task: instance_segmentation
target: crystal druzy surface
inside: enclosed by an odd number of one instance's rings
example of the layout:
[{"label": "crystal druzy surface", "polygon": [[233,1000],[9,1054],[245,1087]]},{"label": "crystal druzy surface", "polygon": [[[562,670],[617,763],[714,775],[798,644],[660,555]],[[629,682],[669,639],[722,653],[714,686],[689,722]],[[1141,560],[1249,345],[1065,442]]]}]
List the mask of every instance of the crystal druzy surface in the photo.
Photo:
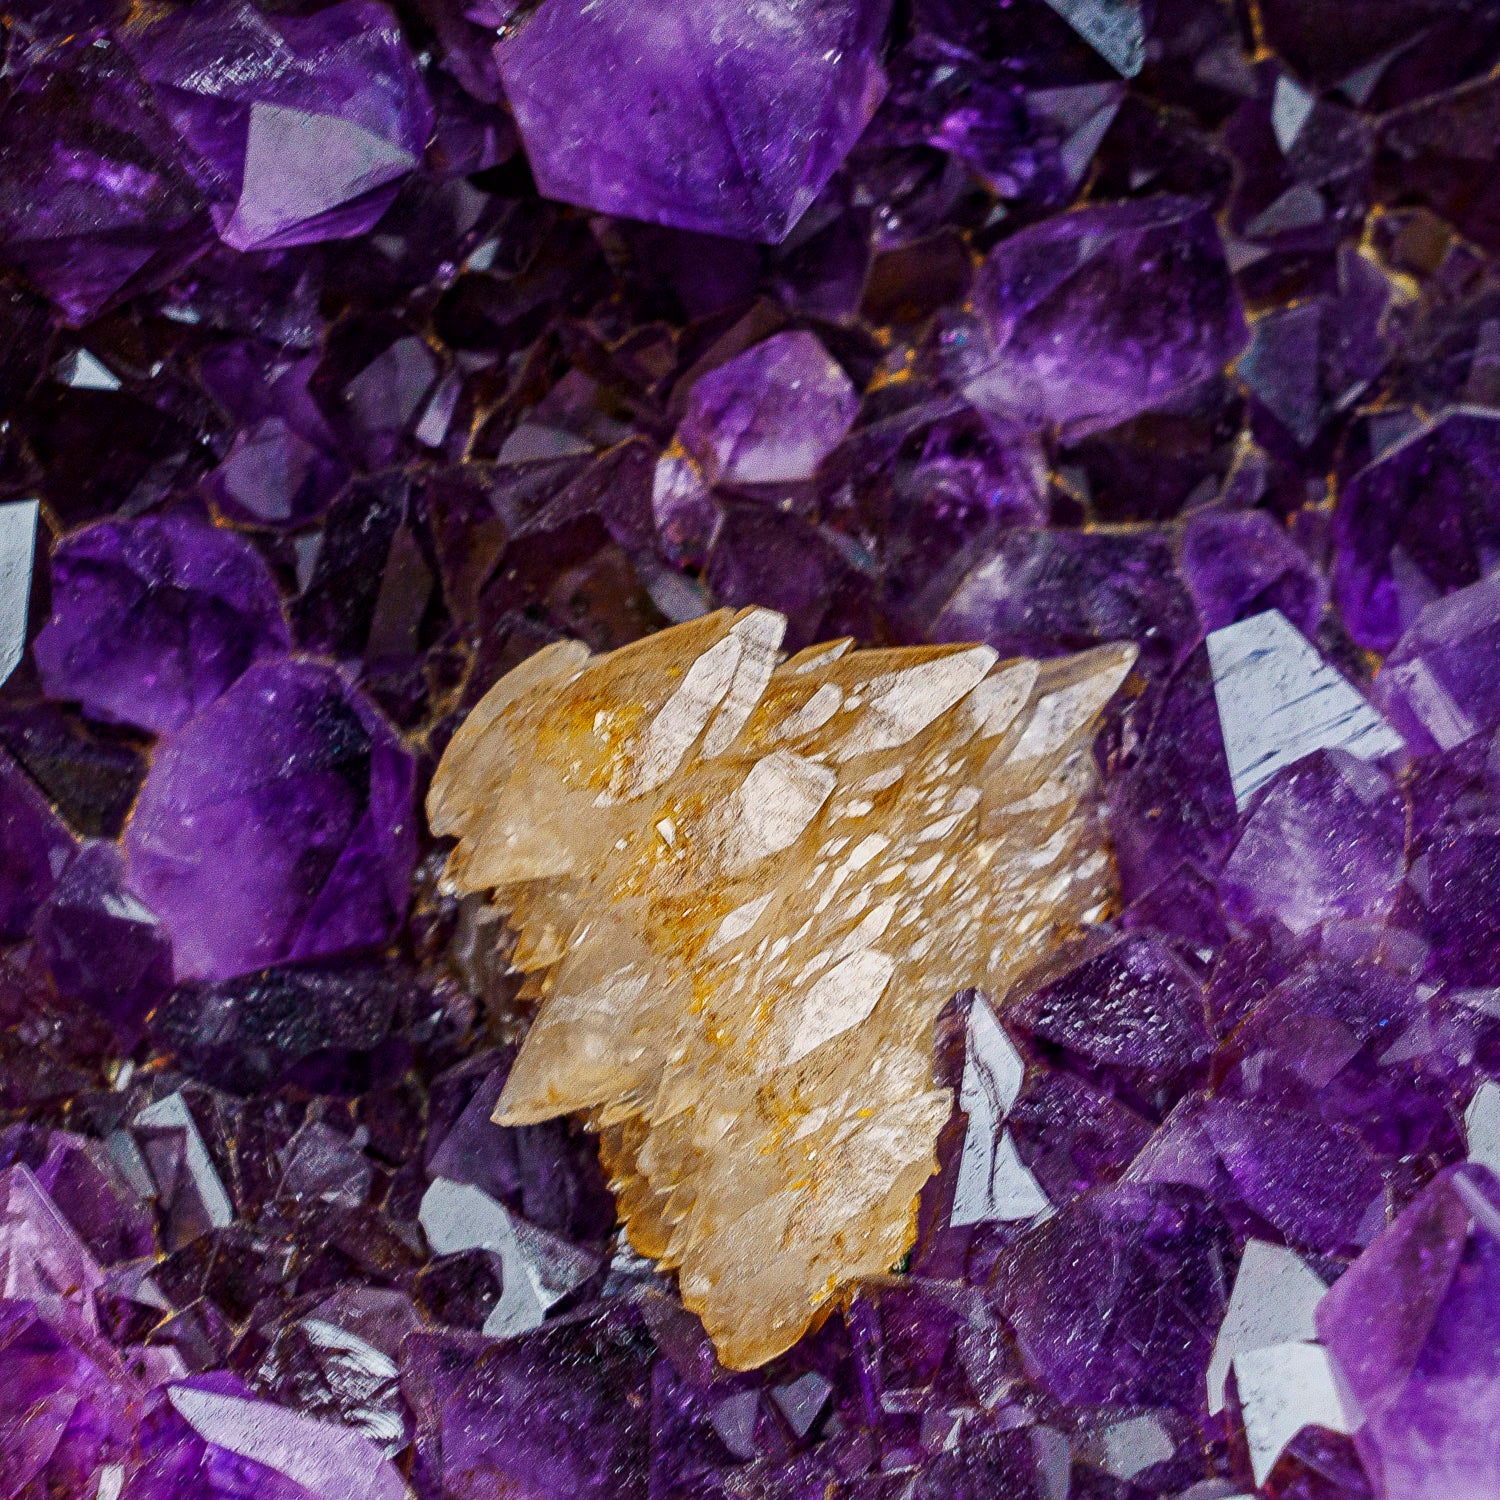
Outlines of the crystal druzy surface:
[{"label": "crystal druzy surface", "polygon": [[597,658],[572,642],[547,649],[498,682],[450,743],[428,797],[433,831],[458,838],[445,878],[459,890],[490,892],[520,933],[512,958],[542,1003],[495,1109],[500,1124],[524,1125],[570,1111],[591,1112],[633,1245],[670,1268],[730,1367],[758,1366],[796,1341],[833,1293],[896,1262],[915,1234],[915,1205],[952,1099],[932,1078],[933,1020],[954,991],[976,985],[998,994],[1080,923],[1102,918],[1112,891],[1088,752],[1095,722],[1134,661],[1134,647],[1108,647],[1038,665],[979,645],[850,652],[848,639],[779,658],[786,621],[771,611],[718,612]]},{"label": "crystal druzy surface", "polygon": [[[0,15],[0,1383],[0,1493],[26,1500],[337,1500],[1490,1500],[1500,1482],[1494,1274],[1500,1111],[1500,2],[1429,0],[9,0]],[[1139,654],[1069,767],[1097,785],[1058,826],[1113,860],[1115,897],[1092,921],[1025,896],[1070,936],[1009,981],[964,946],[967,910],[886,875],[929,822],[886,787],[815,892],[806,884],[862,774],[825,736],[874,726],[871,702],[742,755],[798,692],[899,669],[1029,659],[1044,679],[1078,654],[1129,645]],[[853,640],[802,679],[779,666],[738,740],[634,796],[544,787],[594,719],[556,708],[589,681],[641,709],[602,724],[627,760],[696,660],[747,610],[785,617],[784,653]],[[498,683],[569,661],[520,757],[474,814],[518,835],[469,894],[443,883],[455,845],[424,814],[436,770]],[[1044,848],[1073,791],[999,831],[979,821],[997,781],[952,744],[958,700],[911,739],[863,758],[981,800],[926,853],[964,883]],[[598,1008],[564,1009],[605,912],[650,980],[601,1040]],[[800,1015],[826,970],[868,1016],[786,1065]],[[734,809],[787,806],[810,817],[757,825],[761,859],[720,871]],[[691,980],[736,1003],[710,1038]],[[708,953],[729,912],[770,896],[753,924]],[[1025,912],[1005,911],[980,941],[1010,943]],[[718,832],[661,805],[690,791]],[[764,1014],[729,982],[743,958]]]}]

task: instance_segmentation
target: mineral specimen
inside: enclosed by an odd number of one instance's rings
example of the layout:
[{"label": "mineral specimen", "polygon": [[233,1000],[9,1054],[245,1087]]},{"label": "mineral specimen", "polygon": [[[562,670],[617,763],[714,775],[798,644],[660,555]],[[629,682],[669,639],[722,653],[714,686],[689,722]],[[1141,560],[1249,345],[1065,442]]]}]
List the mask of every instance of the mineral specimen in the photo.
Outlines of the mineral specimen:
[{"label": "mineral specimen", "polygon": [[275,584],[263,559],[244,538],[183,515],[101,523],[71,534],[53,554],[53,618],[37,638],[34,648],[41,676],[54,697],[77,700],[94,717],[134,724],[158,732],[174,731],[213,701],[258,657],[283,651],[290,642]]},{"label": "mineral specimen", "polygon": [[1113,426],[1210,378],[1241,350],[1247,336],[1244,317],[1223,253],[1217,229],[1199,203],[1165,197],[1084,209],[1030,227],[999,243],[979,272],[975,290],[976,323],[957,327],[950,339],[956,373],[973,404],[1030,426],[1053,425],[1075,437]]},{"label": "mineral specimen", "polygon": [[546,0],[497,46],[500,70],[541,191],[564,201],[705,233],[774,242],[783,239],[820,192],[871,117],[887,86],[879,60],[891,0],[771,0],[751,8],[732,0],[713,0],[687,9],[667,0]]},{"label": "mineral specimen", "polygon": [[377,223],[425,147],[432,121],[431,107],[399,27],[390,12],[368,0],[343,0],[308,17],[268,16],[250,4],[216,1],[188,9],[137,15],[123,30],[123,41],[174,125],[198,153],[214,199],[210,214],[223,241],[239,250],[270,249],[362,233]]},{"label": "mineral specimen", "polygon": [[[463,1500],[1460,1500],[1498,1493],[1500,1063],[1500,0],[9,0],[0,9],[0,1261],[0,1496],[74,1500],[327,1500],[366,1493]],[[1124,641],[1141,655],[1072,773],[1095,772],[1119,906],[1009,987],[966,956],[963,891],[1072,828],[1079,859],[1101,846],[1089,795],[984,824],[990,777],[951,742],[965,698],[906,743],[840,761],[826,735],[871,731],[872,700],[837,677],[961,666],[976,646],[1041,662]],[[635,796],[556,786],[597,715],[629,766],[694,658],[666,628],[725,608],[783,612],[786,652],[847,635],[860,647],[802,677],[776,666],[738,739]],[[573,870],[457,894],[440,877],[453,848],[417,811],[446,748],[493,685],[562,637],[636,661],[579,660],[486,741],[524,747],[474,812],[536,836],[489,857]],[[893,962],[870,1016],[783,1067],[810,995],[876,993],[844,942]],[[496,1103],[533,1097],[567,1047],[606,1097],[530,1124],[495,1122]],[[814,801],[829,771],[836,786],[787,848],[718,874],[741,805],[750,854],[780,836],[754,812]],[[941,753],[970,820],[898,857],[912,822]],[[618,1025],[559,1007],[634,962]],[[756,1369],[728,1370],[681,1289],[748,1358],[804,1335]],[[1003,944],[1033,910],[1029,885],[984,930]],[[956,868],[941,895],[909,874],[933,857]],[[794,714],[804,739],[750,744]]]},{"label": "mineral specimen", "polygon": [[754,1367],[788,1347],[844,1285],[892,1266],[912,1240],[915,1195],[934,1167],[934,1143],[951,1100],[932,1080],[933,1019],[951,994],[969,984],[1000,995],[1069,928],[1105,913],[1112,874],[1092,802],[1091,728],[1135,659],[1129,645],[1038,663],[970,645],[852,653],[843,640],[777,660],[785,622],[769,610],[720,611],[596,659],[572,641],[542,650],[496,684],[452,740],[427,804],[434,831],[458,838],[446,878],[458,890],[492,892],[520,934],[512,960],[542,1005],[498,1102],[496,1119],[513,1126],[576,1110],[592,1113],[634,1247],[677,1271],[685,1303],[699,1313],[727,1365]]},{"label": "mineral specimen", "polygon": [[[382,944],[404,911],[413,856],[412,759],[374,708],[328,665],[286,658],[262,661],[158,749],[124,840],[132,887],[160,917],[172,938],[177,978],[226,979],[280,961],[311,958]],[[223,862],[205,857],[212,848]]]}]

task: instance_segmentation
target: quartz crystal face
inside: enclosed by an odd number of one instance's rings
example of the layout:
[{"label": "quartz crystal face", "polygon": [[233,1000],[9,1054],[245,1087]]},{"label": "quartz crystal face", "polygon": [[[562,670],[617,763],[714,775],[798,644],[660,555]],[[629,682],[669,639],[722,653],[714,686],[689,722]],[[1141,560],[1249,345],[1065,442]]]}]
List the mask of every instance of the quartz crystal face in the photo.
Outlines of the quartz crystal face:
[{"label": "quartz crystal face", "polygon": [[1113,874],[1093,801],[1092,728],[1134,661],[1133,647],[1113,645],[1040,663],[972,644],[853,652],[845,639],[780,658],[785,621],[771,610],[720,611],[599,657],[573,641],[548,646],[499,681],[452,740],[427,804],[434,832],[458,838],[445,877],[456,890],[489,892],[519,934],[512,961],[541,1005],[496,1107],[496,1121],[515,1126],[582,1111],[596,1127],[632,1245],[678,1274],[682,1293],[730,1367],[756,1366],[789,1347],[848,1282],[887,1270],[912,1242],[915,1207],[952,1100],[932,1079],[933,1022],[948,998],[969,985],[1000,995],[1069,930],[1106,914]]},{"label": "quartz crystal face", "polygon": [[887,83],[879,59],[891,0],[704,0],[686,7],[672,0],[546,0],[497,47],[498,64],[539,186],[546,195],[601,211],[721,236],[774,242],[783,239],[839,166],[879,104]]}]

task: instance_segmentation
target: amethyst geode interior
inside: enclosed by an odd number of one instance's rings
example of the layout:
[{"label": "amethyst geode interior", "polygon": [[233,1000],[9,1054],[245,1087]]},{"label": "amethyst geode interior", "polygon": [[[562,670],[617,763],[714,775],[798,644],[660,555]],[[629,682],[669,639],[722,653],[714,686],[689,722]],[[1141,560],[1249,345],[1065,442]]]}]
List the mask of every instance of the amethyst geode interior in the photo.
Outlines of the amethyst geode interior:
[{"label": "amethyst geode interior", "polygon": [[[0,506],[41,503],[0,515],[1,658],[20,658],[0,698],[0,1489],[28,1500],[400,1500],[949,1500],[1458,1500],[1500,1485],[1500,157],[1500,4],[1458,0],[756,0],[417,0],[266,3],[30,0],[0,15]],[[454,728],[504,672],[564,636],[603,652],[718,606],[781,610],[790,649],[848,634],[867,646],[969,640],[1040,658],[1129,639],[1140,655],[1095,744],[1120,909],[1009,995],[955,997],[935,1065],[956,1098],[909,1256],[763,1369],[730,1373],[666,1279],[622,1244],[592,1137],[578,1122],[490,1123],[526,1024],[503,928],[480,900],[446,896],[421,801]]]}]

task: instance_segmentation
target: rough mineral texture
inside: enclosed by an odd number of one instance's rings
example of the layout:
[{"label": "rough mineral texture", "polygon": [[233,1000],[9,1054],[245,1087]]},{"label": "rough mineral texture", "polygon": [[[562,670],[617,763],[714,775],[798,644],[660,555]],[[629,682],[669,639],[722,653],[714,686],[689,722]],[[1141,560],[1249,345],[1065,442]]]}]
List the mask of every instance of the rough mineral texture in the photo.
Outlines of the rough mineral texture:
[{"label": "rough mineral texture", "polygon": [[974,984],[998,994],[1079,922],[1100,919],[1110,899],[1111,870],[1091,798],[1090,731],[1135,658],[1133,647],[1109,647],[1039,665],[976,645],[852,653],[846,640],[778,659],[785,621],[771,611],[718,612],[597,659],[573,642],[547,648],[497,683],[453,739],[428,796],[433,830],[459,839],[445,878],[459,890],[491,892],[520,934],[512,960],[542,1004],[496,1107],[496,1120],[515,1126],[578,1110],[592,1113],[634,1247],[678,1272],[682,1292],[731,1368],[760,1365],[792,1344],[837,1289],[892,1266],[912,1241],[916,1194],[935,1166],[934,1145],[952,1100],[931,1078],[934,1017],[954,991]]},{"label": "rough mineral texture", "polygon": [[[1492,1500],[1500,1490],[1500,899],[1500,0],[5,0],[0,35],[0,1497],[67,1500]],[[981,740],[954,748],[958,701],[907,742],[839,761],[831,737],[877,726],[841,674],[977,669],[976,646],[1062,673],[1070,654],[1128,643],[1140,654],[1070,766],[1099,787],[987,826]],[[687,668],[747,609],[785,616],[784,652],[850,637],[844,657],[773,676],[734,745],[683,744],[673,773],[637,797],[568,787],[573,745],[633,764]],[[1054,949],[1039,969],[995,974],[967,947],[968,907],[917,884],[929,858],[977,891],[1063,828],[1113,859],[1119,895]],[[454,845],[422,812],[445,751],[467,758],[487,693],[553,664],[485,743],[525,746],[468,810],[503,835],[472,893],[442,881]],[[553,1075],[594,1081],[574,1111],[503,1124],[495,1105],[536,1098]],[[870,1014],[785,1065],[812,994]],[[929,846],[918,783],[982,799]],[[727,1369],[694,1306],[740,1348],[784,1350],[753,1369]],[[729,872],[730,828],[743,805],[757,844],[789,843]],[[983,924],[983,945],[1017,945],[1024,901]],[[634,963],[604,1008],[558,1008]],[[730,912],[770,896],[753,924],[708,952]],[[802,739],[748,738],[806,711]],[[908,789],[855,790],[882,766]]]},{"label": "rough mineral texture", "polygon": [[551,197],[684,229],[754,240],[780,241],[818,195],[869,119],[886,88],[878,55],[891,0],[774,0],[748,7],[734,0],[713,0],[685,9],[669,0],[545,0],[497,47],[500,71],[541,189]]}]

